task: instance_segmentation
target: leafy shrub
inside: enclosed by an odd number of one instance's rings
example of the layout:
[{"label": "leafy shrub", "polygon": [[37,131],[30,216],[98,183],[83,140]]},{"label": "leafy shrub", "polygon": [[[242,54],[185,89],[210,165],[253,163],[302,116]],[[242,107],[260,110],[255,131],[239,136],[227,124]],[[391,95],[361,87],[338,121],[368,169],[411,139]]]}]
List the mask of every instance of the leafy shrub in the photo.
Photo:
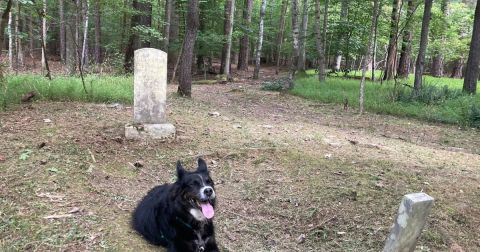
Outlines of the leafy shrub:
[{"label": "leafy shrub", "polygon": [[469,108],[467,112],[466,118],[467,122],[470,127],[480,128],[480,104],[476,103],[473,103]]},{"label": "leafy shrub", "polygon": [[288,85],[290,80],[287,78],[280,78],[282,79],[278,79],[271,81],[267,81],[262,83],[261,90],[268,91],[281,91],[287,89]]}]

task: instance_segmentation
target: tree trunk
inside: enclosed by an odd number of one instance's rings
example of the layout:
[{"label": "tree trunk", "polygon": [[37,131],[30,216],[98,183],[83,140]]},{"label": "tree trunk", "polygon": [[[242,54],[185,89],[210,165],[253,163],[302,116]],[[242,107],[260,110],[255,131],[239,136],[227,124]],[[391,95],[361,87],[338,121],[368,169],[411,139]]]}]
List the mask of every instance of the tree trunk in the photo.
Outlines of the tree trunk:
[{"label": "tree trunk", "polygon": [[463,58],[461,58],[456,60],[455,59],[451,75],[450,77],[453,78],[462,78],[463,76],[463,69],[464,63]]},{"label": "tree trunk", "polygon": [[[8,18],[11,11],[12,3],[13,2],[12,0],[8,0],[6,7],[2,14],[0,22],[0,48],[3,48],[4,46],[4,38],[5,30],[7,26],[8,22]],[[1,76],[1,72],[0,74]]]},{"label": "tree trunk", "polygon": [[393,0],[390,29],[390,37],[388,47],[386,64],[385,66],[383,80],[390,80],[394,78],[395,74],[395,70],[397,51],[398,23],[399,23],[401,0]]},{"label": "tree trunk", "polygon": [[81,67],[83,72],[88,66],[88,33],[89,13],[89,0],[86,0],[84,5],[84,23],[83,44],[81,58]]},{"label": "tree trunk", "polygon": [[59,44],[60,52],[60,56],[62,63],[65,63],[66,61],[65,52],[66,54],[65,35],[66,37],[65,30],[65,24],[64,5],[64,0],[59,0],[59,13],[60,23],[59,36],[60,46]]},{"label": "tree trunk", "polygon": [[325,56],[324,54],[325,52],[323,48],[323,42],[321,34],[320,19],[321,19],[320,8],[320,0],[315,0],[315,12],[316,18],[315,23],[316,43],[316,47],[318,55],[318,78],[320,82],[321,83],[325,81]]},{"label": "tree trunk", "polygon": [[199,16],[198,11],[199,0],[190,0],[188,5],[186,30],[184,39],[183,44],[180,70],[181,68],[179,79],[178,94],[181,96],[191,97],[192,62],[193,58],[193,53],[197,31],[199,24]]},{"label": "tree trunk", "polygon": [[[249,35],[250,34],[246,33],[241,37],[240,42],[240,44],[238,58],[238,62],[237,69],[240,70],[248,70],[249,40]],[[245,5],[243,12],[243,17],[244,27],[250,27],[251,25],[251,20],[253,5],[253,0],[246,0],[244,1]],[[288,0],[284,0],[284,2],[286,1]],[[284,8],[283,5],[282,8]]]},{"label": "tree trunk", "polygon": [[259,35],[258,38],[256,52],[256,56],[255,67],[253,77],[253,79],[257,79],[259,78],[259,74],[261,57],[262,48],[264,32],[264,19],[267,0],[262,0],[262,3],[260,11]]},{"label": "tree trunk", "polygon": [[308,0],[303,0],[303,15],[302,24],[300,32],[300,40],[299,51],[300,49],[299,56],[299,61],[297,67],[298,67],[298,71],[305,72],[305,68],[306,54],[305,50],[306,46],[306,40],[308,24]]},{"label": "tree trunk", "polygon": [[[442,77],[444,74],[444,67],[443,56],[440,50],[436,49],[438,50],[435,50],[434,55],[432,61],[432,69],[431,74],[436,77]],[[448,0],[442,0],[441,7],[442,15],[444,20],[448,14]],[[442,47],[445,46],[445,34],[444,34],[448,27],[444,26],[446,27],[442,27],[441,34],[440,42]]]},{"label": "tree trunk", "polygon": [[169,47],[170,31],[170,27],[172,11],[173,0],[165,0],[165,22],[163,32],[163,38],[164,36],[163,45],[163,51],[168,53]]},{"label": "tree trunk", "polygon": [[42,56],[41,61],[42,67],[42,71],[46,70],[46,51],[45,53],[46,47],[46,42],[47,30],[47,26],[46,22],[47,22],[46,18],[47,12],[47,0],[43,0],[43,4],[42,21]]},{"label": "tree trunk", "polygon": [[[349,0],[341,0],[341,4],[340,23],[343,25],[345,25],[345,21],[348,17],[348,4]],[[340,50],[337,54],[335,62],[335,71],[341,71],[342,53]],[[343,32],[340,35],[340,37],[338,39],[342,45],[346,42],[343,40],[345,40]]]},{"label": "tree trunk", "polygon": [[7,29],[8,39],[8,60],[9,58],[8,64],[10,70],[13,70],[13,41],[12,22],[12,12],[10,11],[8,15],[8,25]]},{"label": "tree trunk", "polygon": [[378,19],[380,15],[382,8],[382,1],[380,1],[378,9],[377,14],[375,18],[375,24],[373,37],[373,41],[372,60],[372,64],[371,69],[372,67],[371,77],[371,81],[374,82],[375,82],[375,76],[376,64],[377,48],[378,30]]},{"label": "tree trunk", "polygon": [[[323,27],[323,44],[324,56],[327,56],[327,49],[326,51],[327,45],[327,36],[328,20],[328,16],[329,0],[325,0],[324,9]],[[328,61],[327,59],[326,66],[328,65]]]},{"label": "tree trunk", "polygon": [[413,0],[408,0],[407,23],[404,28],[403,39],[398,68],[398,76],[401,78],[408,78],[410,71],[410,63],[412,47],[412,41],[413,35],[412,31],[413,27],[412,19],[415,8]]},{"label": "tree trunk", "polygon": [[[131,22],[131,28],[141,25],[148,27],[151,27],[152,21],[152,5],[148,2],[144,2],[140,0],[133,0],[132,5],[133,9],[138,13],[132,15]],[[151,46],[149,41],[140,41],[140,37],[135,32],[131,32],[125,53],[124,68],[126,72],[131,72],[133,69],[133,63],[134,51],[139,48]]]},{"label": "tree trunk", "polygon": [[28,27],[29,45],[29,55],[32,61],[32,67],[31,65],[32,71],[32,73],[35,68],[36,64],[35,62],[34,51],[34,40],[33,29],[34,31],[33,24],[33,19],[31,18],[29,18]]},{"label": "tree trunk", "polygon": [[[227,60],[227,51],[229,46],[228,43],[228,35],[230,31],[231,27],[229,27],[233,24],[230,19],[232,15],[233,9],[233,0],[226,0],[225,4],[224,13],[224,32],[225,40],[223,46],[221,58],[221,61],[220,74],[227,74],[225,71],[226,64]],[[228,52],[229,56],[230,52]]]},{"label": "tree trunk", "polygon": [[280,63],[281,56],[281,52],[284,38],[285,28],[285,24],[286,18],[285,20],[288,4],[288,0],[283,0],[281,10],[279,23],[280,25],[280,29],[278,34],[277,35],[277,39],[278,43],[276,47],[276,73],[278,76]]},{"label": "tree trunk", "polygon": [[425,5],[422,24],[420,43],[419,52],[417,57],[415,73],[414,87],[414,91],[417,96],[422,88],[422,77],[424,70],[424,65],[425,57],[428,41],[429,24],[430,22],[431,16],[432,0],[425,0]]},{"label": "tree trunk", "polygon": [[293,49],[291,61],[291,67],[289,77],[289,89],[292,89],[294,86],[294,79],[297,68],[298,61],[299,55],[299,43],[298,39],[299,37],[298,16],[298,0],[292,0],[292,5],[291,9],[292,17],[292,38]]},{"label": "tree trunk", "polygon": [[16,54],[16,66],[17,70],[24,67],[24,58],[22,42],[21,36],[19,36],[20,32],[20,15],[21,11],[20,6],[20,2],[17,1],[16,6],[17,4],[17,12],[15,24],[15,34]]},{"label": "tree trunk", "polygon": [[95,38],[94,53],[95,63],[98,64],[102,63],[102,59],[101,38],[101,0],[95,0]]},{"label": "tree trunk", "polygon": [[372,14],[371,26],[370,28],[369,39],[367,45],[367,51],[365,55],[365,58],[362,65],[362,77],[360,85],[359,98],[359,112],[361,115],[364,111],[364,103],[365,83],[366,73],[370,55],[371,55],[372,51],[372,43],[377,20],[378,2],[378,0],[374,0],[374,4]]},{"label": "tree trunk", "polygon": [[230,6],[231,4],[230,9],[228,20],[228,27],[227,40],[225,54],[224,71],[223,71],[227,78],[227,81],[232,81],[232,79],[230,71],[231,53],[232,39],[233,29],[233,25],[235,9],[235,0],[228,0],[231,1]]},{"label": "tree trunk", "polygon": [[476,92],[477,82],[479,74],[480,54],[480,0],[477,0],[477,5],[476,5],[474,21],[472,36],[470,47],[469,56],[467,62],[466,68],[463,88],[464,92],[471,94],[475,94]]}]

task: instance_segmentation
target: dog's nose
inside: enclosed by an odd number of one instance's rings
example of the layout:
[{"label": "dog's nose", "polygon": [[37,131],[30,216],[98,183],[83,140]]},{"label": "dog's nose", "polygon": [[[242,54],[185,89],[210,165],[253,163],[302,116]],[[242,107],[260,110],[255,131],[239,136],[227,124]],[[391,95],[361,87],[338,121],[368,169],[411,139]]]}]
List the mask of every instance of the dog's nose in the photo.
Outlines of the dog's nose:
[{"label": "dog's nose", "polygon": [[213,189],[211,188],[205,188],[204,190],[204,194],[209,197],[213,194]]}]

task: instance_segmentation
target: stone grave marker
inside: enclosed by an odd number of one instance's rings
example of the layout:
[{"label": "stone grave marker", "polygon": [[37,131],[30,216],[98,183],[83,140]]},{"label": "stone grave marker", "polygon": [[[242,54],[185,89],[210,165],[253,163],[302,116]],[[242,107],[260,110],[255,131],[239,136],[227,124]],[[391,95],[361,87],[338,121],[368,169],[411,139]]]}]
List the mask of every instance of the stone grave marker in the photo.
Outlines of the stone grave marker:
[{"label": "stone grave marker", "polygon": [[127,139],[160,139],[173,138],[176,132],[175,127],[171,124],[167,123],[166,116],[167,80],[167,53],[157,49],[151,48],[143,48],[135,51],[134,56],[134,110],[133,123],[125,125],[125,135]]},{"label": "stone grave marker", "polygon": [[432,197],[424,193],[412,193],[404,196],[400,205],[395,222],[386,241],[383,252],[413,252],[417,241],[425,225],[429,213],[432,207],[434,200]]}]

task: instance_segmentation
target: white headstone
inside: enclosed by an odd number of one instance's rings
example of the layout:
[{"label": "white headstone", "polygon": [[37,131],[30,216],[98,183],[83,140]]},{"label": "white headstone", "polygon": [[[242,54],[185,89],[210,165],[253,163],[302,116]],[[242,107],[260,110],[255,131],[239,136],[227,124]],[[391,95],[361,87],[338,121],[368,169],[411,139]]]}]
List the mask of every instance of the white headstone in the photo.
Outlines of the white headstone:
[{"label": "white headstone", "polygon": [[415,250],[416,243],[423,229],[430,211],[432,207],[434,200],[432,197],[424,193],[412,193],[404,196],[400,205],[395,222],[387,239],[383,251],[386,252],[410,252]]},{"label": "white headstone", "polygon": [[173,125],[166,123],[166,109],[167,87],[167,54],[160,50],[152,48],[143,48],[135,51],[134,56],[134,120],[133,124],[126,125],[125,130],[126,139],[146,139],[144,138],[160,139],[174,137],[175,133],[175,128]]}]

